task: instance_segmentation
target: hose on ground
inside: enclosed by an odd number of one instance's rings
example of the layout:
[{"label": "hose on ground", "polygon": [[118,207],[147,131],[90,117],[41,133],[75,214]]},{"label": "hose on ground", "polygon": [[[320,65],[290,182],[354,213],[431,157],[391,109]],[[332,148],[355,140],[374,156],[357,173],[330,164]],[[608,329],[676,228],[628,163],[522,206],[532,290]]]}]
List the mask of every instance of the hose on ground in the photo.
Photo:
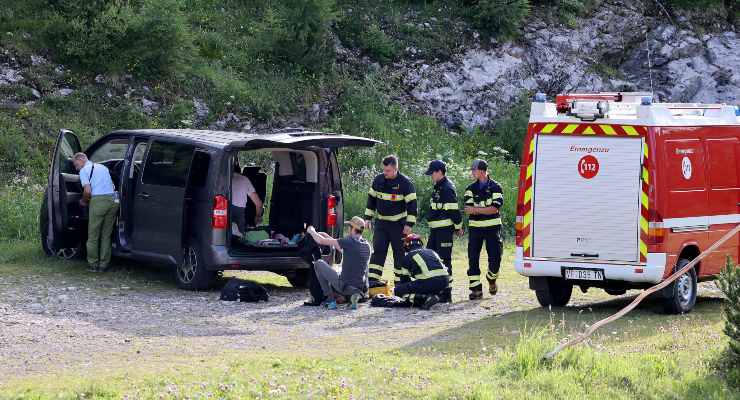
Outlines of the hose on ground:
[{"label": "hose on ground", "polygon": [[602,327],[622,317],[631,311],[641,303],[645,298],[653,293],[663,289],[674,281],[679,277],[686,273],[709,254],[713,252],[720,246],[740,231],[740,224],[733,229],[729,231],[707,249],[701,253],[682,268],[674,273],[662,282],[645,290],[639,295],[629,304],[616,313],[593,324],[584,332],[578,336],[559,345],[543,357],[546,359],[552,359],[559,353],[566,348],[582,342],[597,330]]}]

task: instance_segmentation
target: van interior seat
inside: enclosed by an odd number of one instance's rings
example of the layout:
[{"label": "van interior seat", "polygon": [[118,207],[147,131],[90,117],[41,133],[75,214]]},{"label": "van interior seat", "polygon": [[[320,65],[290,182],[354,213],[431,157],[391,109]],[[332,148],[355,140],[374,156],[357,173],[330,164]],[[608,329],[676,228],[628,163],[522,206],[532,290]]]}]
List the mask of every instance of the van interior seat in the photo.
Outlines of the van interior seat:
[{"label": "van interior seat", "polygon": [[[256,192],[263,203],[265,202],[267,190],[267,175],[263,172],[261,170],[259,166],[246,166],[242,168],[242,175],[248,178],[254,187]],[[246,221],[254,221],[256,214],[256,206],[250,197],[248,197],[245,213],[246,217]]]},{"label": "van interior seat", "polygon": [[313,219],[312,211],[314,198],[317,184],[308,182],[298,181],[291,176],[287,177],[278,177],[277,190],[273,195],[271,200],[270,215],[270,228],[275,231],[289,237],[304,231],[304,224],[312,223]]}]

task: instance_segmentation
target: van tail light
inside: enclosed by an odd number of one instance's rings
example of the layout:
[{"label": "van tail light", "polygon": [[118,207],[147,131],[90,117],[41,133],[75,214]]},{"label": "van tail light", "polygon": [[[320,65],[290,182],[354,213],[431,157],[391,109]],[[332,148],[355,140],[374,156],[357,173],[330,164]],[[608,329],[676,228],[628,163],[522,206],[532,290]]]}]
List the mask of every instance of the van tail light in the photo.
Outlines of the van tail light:
[{"label": "van tail light", "polygon": [[332,228],[337,225],[337,216],[336,211],[337,201],[337,197],[333,195],[330,195],[327,200],[327,212],[326,223],[328,227]]},{"label": "van tail light", "polygon": [[523,205],[518,203],[517,209],[517,213],[515,223],[515,243],[517,247],[521,247],[523,244]]},{"label": "van tail light", "polygon": [[665,230],[664,229],[662,217],[658,212],[654,210],[650,210],[648,214],[648,234],[646,242],[650,245],[659,244],[663,243]]},{"label": "van tail light", "polygon": [[226,229],[228,224],[228,200],[225,196],[217,195],[214,199],[212,225],[213,229]]}]

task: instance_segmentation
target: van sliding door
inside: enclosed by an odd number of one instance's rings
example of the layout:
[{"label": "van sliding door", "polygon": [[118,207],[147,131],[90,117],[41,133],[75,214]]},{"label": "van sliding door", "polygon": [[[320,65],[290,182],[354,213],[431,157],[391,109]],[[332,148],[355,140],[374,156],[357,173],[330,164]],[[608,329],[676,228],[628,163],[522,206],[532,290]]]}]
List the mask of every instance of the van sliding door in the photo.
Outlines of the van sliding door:
[{"label": "van sliding door", "polygon": [[133,227],[132,238],[134,251],[155,258],[167,259],[173,263],[179,263],[182,256],[182,244],[185,193],[194,152],[194,146],[186,144],[153,141],[149,147],[141,178],[141,182],[137,182],[133,204]]}]

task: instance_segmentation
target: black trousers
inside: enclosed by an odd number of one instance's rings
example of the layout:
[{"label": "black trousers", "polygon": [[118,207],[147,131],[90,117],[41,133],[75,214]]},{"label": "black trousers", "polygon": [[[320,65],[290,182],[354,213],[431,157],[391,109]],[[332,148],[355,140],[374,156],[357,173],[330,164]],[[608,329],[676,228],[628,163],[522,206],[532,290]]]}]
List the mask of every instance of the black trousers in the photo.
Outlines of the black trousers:
[{"label": "black trousers", "polygon": [[403,258],[405,254],[403,248],[402,235],[404,224],[402,221],[397,222],[376,220],[374,231],[373,244],[373,252],[370,258],[368,278],[370,282],[376,282],[381,280],[389,246],[393,249],[394,269],[400,269]]},{"label": "black trousers", "polygon": [[414,305],[419,305],[423,304],[427,296],[436,295],[444,295],[446,290],[449,286],[449,281],[447,277],[442,276],[432,278],[415,280],[410,282],[398,284],[394,290],[394,295],[407,299]]},{"label": "black trousers", "polygon": [[453,243],[454,229],[453,225],[448,227],[430,229],[430,233],[427,245],[427,248],[436,252],[440,257],[446,267],[451,278],[452,276],[452,257]]},{"label": "black trousers", "polygon": [[500,267],[503,247],[500,225],[495,227],[479,228],[469,228],[469,235],[468,252],[469,268],[467,273],[469,280],[469,286],[471,290],[481,290],[482,285],[481,280],[481,272],[479,262],[481,250],[485,242],[488,259],[488,272],[485,277],[489,280],[493,280],[497,279]]}]

